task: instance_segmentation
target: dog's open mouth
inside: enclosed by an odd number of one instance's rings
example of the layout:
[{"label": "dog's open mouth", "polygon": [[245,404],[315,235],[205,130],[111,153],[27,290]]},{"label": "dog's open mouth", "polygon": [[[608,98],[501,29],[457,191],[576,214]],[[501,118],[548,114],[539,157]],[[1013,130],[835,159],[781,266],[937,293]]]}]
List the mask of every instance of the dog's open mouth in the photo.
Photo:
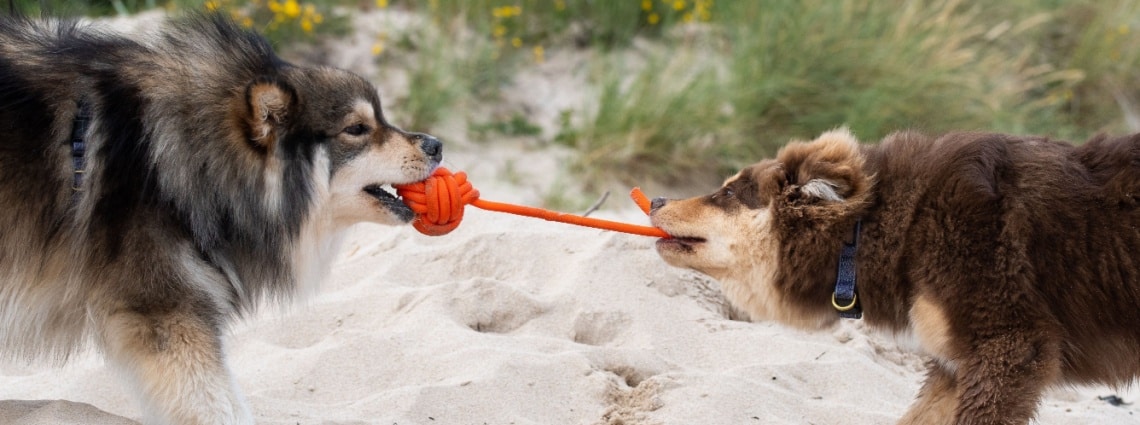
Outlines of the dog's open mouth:
[{"label": "dog's open mouth", "polygon": [[690,251],[696,246],[706,242],[705,238],[689,236],[685,236],[671,235],[671,237],[658,239],[656,243],[659,248],[672,248]]},{"label": "dog's open mouth", "polygon": [[379,184],[373,184],[365,187],[363,191],[378,200],[382,206],[390,211],[404,222],[410,222],[415,216],[415,212],[409,207],[398,197],[387,190]]}]

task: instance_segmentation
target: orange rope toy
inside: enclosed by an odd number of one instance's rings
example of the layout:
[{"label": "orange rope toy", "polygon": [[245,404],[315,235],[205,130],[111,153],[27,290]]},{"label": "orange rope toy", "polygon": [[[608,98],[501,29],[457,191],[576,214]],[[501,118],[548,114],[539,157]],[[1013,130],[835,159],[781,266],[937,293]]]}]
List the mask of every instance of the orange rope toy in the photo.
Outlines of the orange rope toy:
[{"label": "orange rope toy", "polygon": [[[479,192],[468,182],[465,172],[451,173],[447,168],[439,167],[424,181],[394,186],[403,200],[417,215],[412,225],[424,235],[437,236],[447,234],[456,228],[462,220],[465,205],[471,205],[485,210],[508,213],[600,229],[653,237],[666,238],[671,237],[659,228],[618,222],[563,213],[537,208],[490,201],[479,199]],[[637,187],[631,191],[631,197],[647,215],[650,210],[650,201]]]}]

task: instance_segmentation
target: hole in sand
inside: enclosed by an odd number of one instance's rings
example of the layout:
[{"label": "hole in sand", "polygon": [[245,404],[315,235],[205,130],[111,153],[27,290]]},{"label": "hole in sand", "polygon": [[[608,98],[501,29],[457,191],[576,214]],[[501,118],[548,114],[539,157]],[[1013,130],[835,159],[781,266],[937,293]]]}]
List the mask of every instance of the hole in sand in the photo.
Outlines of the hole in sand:
[{"label": "hole in sand", "polygon": [[658,423],[650,418],[648,414],[664,406],[658,396],[660,392],[660,385],[655,381],[644,381],[645,384],[630,388],[611,387],[607,395],[608,408],[604,411],[600,421],[595,424],[614,425],[630,425],[637,424]]},{"label": "hole in sand", "polygon": [[631,366],[614,366],[605,369],[605,371],[612,373],[622,379],[622,380],[628,387],[633,388],[638,387],[641,383],[655,375],[654,373],[638,369]]}]

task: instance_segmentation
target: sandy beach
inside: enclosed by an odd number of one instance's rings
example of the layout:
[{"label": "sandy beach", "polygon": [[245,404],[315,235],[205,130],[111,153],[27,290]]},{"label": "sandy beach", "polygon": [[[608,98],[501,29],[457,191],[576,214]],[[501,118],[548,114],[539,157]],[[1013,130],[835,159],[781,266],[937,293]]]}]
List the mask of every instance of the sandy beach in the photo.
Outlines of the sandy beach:
[{"label": "sandy beach", "polygon": [[[717,282],[696,273],[669,267],[655,254],[653,239],[470,209],[458,230],[442,237],[423,236],[410,227],[359,226],[353,229],[334,271],[320,292],[281,310],[268,309],[234,326],[228,345],[229,362],[259,424],[503,425],[768,424],[893,424],[916,394],[923,376],[923,357],[900,348],[890,337],[867,331],[859,321],[847,321],[834,329],[812,335],[776,324],[747,322],[724,301]],[[88,353],[61,367],[0,362],[0,424],[136,424],[142,414],[124,380],[112,373],[96,353]],[[460,142],[448,144],[445,166],[466,171],[486,199],[537,205],[551,189],[563,152],[509,145],[495,147]],[[1038,423],[1079,425],[1140,423],[1140,404],[1115,406],[1097,397],[1116,395],[1125,402],[1140,402],[1140,391],[1134,386],[1122,389],[1098,387],[1054,389],[1040,407]],[[575,75],[559,72],[557,58],[551,65],[520,77],[519,90],[574,94]],[[643,224],[648,220],[620,192],[592,216]],[[560,97],[553,106],[533,105],[544,126],[554,119]],[[380,84],[382,93],[401,81],[396,78]],[[564,81],[552,86],[541,75]]]}]

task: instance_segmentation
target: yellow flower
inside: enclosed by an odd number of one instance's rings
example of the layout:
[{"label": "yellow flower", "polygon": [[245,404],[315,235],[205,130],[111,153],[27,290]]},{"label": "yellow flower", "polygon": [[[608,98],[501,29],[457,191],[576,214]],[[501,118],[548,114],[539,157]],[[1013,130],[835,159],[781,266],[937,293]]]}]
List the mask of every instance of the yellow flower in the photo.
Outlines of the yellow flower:
[{"label": "yellow flower", "polygon": [[503,37],[506,33],[507,32],[507,28],[505,26],[501,25],[497,25],[493,28],[492,33],[494,37],[499,38]]},{"label": "yellow flower", "polygon": [[280,3],[278,1],[274,0],[269,0],[267,4],[268,9],[272,12],[276,13],[280,12],[282,7]]},{"label": "yellow flower", "polygon": [[290,18],[295,18],[299,16],[301,12],[301,8],[296,0],[287,0],[284,4],[282,11],[284,15]]},{"label": "yellow flower", "polygon": [[381,9],[384,9],[388,7],[388,0],[376,0],[376,6]]},{"label": "yellow flower", "polygon": [[512,38],[511,43],[513,47],[518,48],[522,46],[522,42],[521,38],[517,37],[513,37],[515,38]]},{"label": "yellow flower", "polygon": [[534,59],[535,57],[535,62],[540,64],[544,62],[544,48],[541,46],[535,46],[533,49]]},{"label": "yellow flower", "polygon": [[651,25],[656,25],[660,20],[660,16],[656,13],[651,13],[647,18],[647,22]]},{"label": "yellow flower", "polygon": [[323,15],[319,13],[315,13],[312,15],[312,19],[315,24],[321,24],[323,21]]},{"label": "yellow flower", "polygon": [[376,41],[378,42],[374,43],[371,49],[371,52],[373,56],[377,56],[379,55],[384,51],[385,47],[383,41]]},{"label": "yellow flower", "polygon": [[243,27],[248,28],[252,28],[253,26],[253,20],[249,17],[248,16],[241,19],[240,23]]},{"label": "yellow flower", "polygon": [[308,18],[302,18],[300,25],[302,29],[305,33],[312,33],[313,29],[313,22]]},{"label": "yellow flower", "polygon": [[682,15],[682,21],[686,23],[692,22],[694,17],[692,12],[687,12]]},{"label": "yellow flower", "polygon": [[214,1],[210,0],[212,1],[206,1],[204,5],[205,9],[212,12],[217,10],[219,6],[218,2]]},{"label": "yellow flower", "polygon": [[496,18],[509,18],[513,16],[517,16],[521,15],[522,9],[520,6],[503,6],[501,7],[497,7],[492,9],[492,16]]},{"label": "yellow flower", "polygon": [[642,0],[641,3],[641,9],[645,11],[651,11],[653,8],[653,4],[652,0]]},{"label": "yellow flower", "polygon": [[566,6],[565,1],[563,0],[556,0],[555,3],[555,8],[557,11],[561,11],[565,10]]},{"label": "yellow flower", "polygon": [[712,6],[712,0],[696,0],[694,4],[694,9],[693,11],[696,15],[701,21],[707,21],[711,20],[711,14],[710,9]]},{"label": "yellow flower", "polygon": [[686,5],[685,1],[683,0],[675,0],[673,3],[673,9],[679,11],[685,9]]}]

